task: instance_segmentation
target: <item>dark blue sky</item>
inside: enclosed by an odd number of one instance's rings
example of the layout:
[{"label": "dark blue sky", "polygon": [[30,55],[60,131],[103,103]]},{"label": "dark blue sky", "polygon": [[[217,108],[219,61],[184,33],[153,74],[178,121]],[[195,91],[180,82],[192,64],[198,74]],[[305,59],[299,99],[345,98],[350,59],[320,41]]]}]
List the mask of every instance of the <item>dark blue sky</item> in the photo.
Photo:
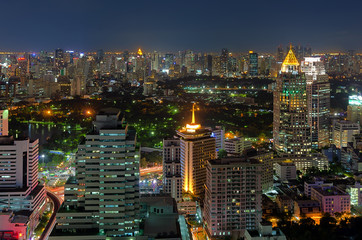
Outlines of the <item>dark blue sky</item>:
[{"label": "dark blue sky", "polygon": [[219,51],[225,47],[233,51],[246,51],[252,49],[256,51],[274,51],[279,44],[287,45],[290,41],[294,44],[310,45],[314,50],[341,50],[354,49],[362,51],[362,1],[356,0],[305,0],[301,1],[287,0],[211,0],[205,1],[143,0],[1,0],[1,19],[0,50],[30,51],[51,50],[58,48],[81,50],[94,50],[102,48],[106,50],[132,50],[141,47],[149,51],[154,49],[165,51],[190,49],[204,51]]}]

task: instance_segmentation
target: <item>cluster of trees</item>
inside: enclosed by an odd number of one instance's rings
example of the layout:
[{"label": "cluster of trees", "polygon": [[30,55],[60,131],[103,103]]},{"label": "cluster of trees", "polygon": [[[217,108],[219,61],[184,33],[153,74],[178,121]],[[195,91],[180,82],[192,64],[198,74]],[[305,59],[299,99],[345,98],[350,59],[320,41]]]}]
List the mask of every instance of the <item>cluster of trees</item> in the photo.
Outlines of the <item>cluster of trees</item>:
[{"label": "cluster of trees", "polygon": [[314,220],[310,218],[301,219],[298,223],[290,221],[284,220],[278,222],[278,226],[283,232],[286,235],[287,239],[294,240],[303,240],[307,239],[311,240],[330,239],[328,240],[351,239],[362,239],[362,217],[343,218],[338,224],[336,219],[328,214],[325,214],[320,220],[320,224],[316,225]]}]

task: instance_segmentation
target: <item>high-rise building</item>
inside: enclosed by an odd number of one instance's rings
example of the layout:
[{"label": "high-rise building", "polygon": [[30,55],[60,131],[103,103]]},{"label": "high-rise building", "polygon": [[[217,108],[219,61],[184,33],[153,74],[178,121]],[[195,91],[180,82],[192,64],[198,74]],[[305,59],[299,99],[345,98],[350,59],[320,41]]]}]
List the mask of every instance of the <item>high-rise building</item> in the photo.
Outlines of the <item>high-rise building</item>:
[{"label": "high-rise building", "polygon": [[333,126],[333,141],[332,143],[338,148],[347,147],[348,142],[353,142],[353,136],[359,134],[360,132],[360,125],[357,123],[353,123],[349,121],[336,121]]},{"label": "high-rise building", "polygon": [[249,76],[254,77],[258,76],[258,54],[253,52],[254,51],[249,51]]},{"label": "high-rise building", "polygon": [[262,180],[263,164],[259,159],[252,157],[241,156],[243,157],[231,157],[220,159],[210,160],[207,165],[207,172],[206,189],[204,205],[204,220],[206,223],[206,232],[210,238],[232,236],[236,239],[242,236],[246,230],[252,230],[257,228],[259,222],[261,221],[262,211],[261,207],[262,203]]},{"label": "high-rise building", "polygon": [[285,154],[300,155],[309,153],[311,150],[310,131],[310,127],[307,120],[307,114],[308,110],[307,105],[306,80],[304,74],[301,73],[299,69],[300,64],[299,63],[293,52],[292,47],[290,49],[281,67],[281,71],[277,79],[274,94],[274,115],[273,126],[274,148],[280,153]]},{"label": "high-rise building", "polygon": [[[7,129],[2,129],[2,136],[0,136],[0,149],[1,153],[0,164],[0,175],[2,180],[0,182],[0,209],[7,209],[11,211],[11,220],[22,218],[22,223],[19,222],[19,230],[24,223],[27,229],[26,234],[24,239],[31,239],[33,236],[33,232],[38,223],[41,215],[45,208],[46,190],[38,181],[38,160],[39,142],[38,140],[32,141],[28,139],[15,139],[11,136],[7,136]],[[7,125],[7,110],[3,110],[1,114],[4,117],[1,119],[3,126]],[[0,222],[0,226],[5,226],[8,222]],[[5,214],[7,217],[6,221],[9,219],[8,210]],[[16,231],[16,226],[12,229]]]},{"label": "high-rise building", "polygon": [[362,96],[360,95],[351,95],[353,96],[349,96],[349,104],[347,107],[347,120],[348,120],[354,123],[360,123],[358,124],[362,125]]},{"label": "high-rise building", "polygon": [[312,145],[312,148],[318,149],[329,145],[329,133],[330,97],[330,85],[328,76],[325,72],[324,64],[319,57],[306,57],[304,61],[302,61],[301,66],[301,70],[305,73],[307,94],[308,110],[307,118],[310,129]]},{"label": "high-rise building", "polygon": [[3,109],[5,110],[0,110],[0,136],[7,136],[8,134],[8,119],[9,113],[7,109]]},{"label": "high-rise building", "polygon": [[211,131],[207,129],[201,127],[201,125],[196,123],[195,118],[195,114],[194,103],[192,111],[192,121],[183,128],[177,131],[177,133],[180,138],[181,160],[182,188],[183,192],[189,192],[203,199],[204,191],[204,186],[206,179],[206,166],[208,161],[214,159],[216,150],[215,145],[215,138],[211,137]]},{"label": "high-rise building", "polygon": [[223,75],[227,74],[228,70],[228,66],[229,52],[227,48],[223,48],[221,54],[220,58],[220,62],[222,73]]},{"label": "high-rise building", "polygon": [[173,198],[177,201],[182,200],[182,183],[181,172],[180,149],[180,140],[176,138],[171,139],[164,139],[163,142],[163,189],[165,193],[170,193]]},{"label": "high-rise building", "polygon": [[124,120],[120,118],[120,111],[113,109],[106,109],[98,113],[93,124],[93,131],[86,135],[85,140],[78,148],[76,155],[76,176],[69,179],[65,186],[65,197],[63,206],[57,214],[57,222],[56,231],[51,234],[75,235],[80,231],[92,233],[109,237],[113,237],[136,236],[139,232],[139,152],[136,146],[136,135],[135,131],[129,129]]}]

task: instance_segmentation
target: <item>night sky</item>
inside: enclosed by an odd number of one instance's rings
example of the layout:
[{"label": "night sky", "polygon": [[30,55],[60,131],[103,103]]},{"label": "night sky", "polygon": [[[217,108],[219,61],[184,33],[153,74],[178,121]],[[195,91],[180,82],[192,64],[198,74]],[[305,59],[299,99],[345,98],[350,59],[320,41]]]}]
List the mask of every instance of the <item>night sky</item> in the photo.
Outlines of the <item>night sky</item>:
[{"label": "night sky", "polygon": [[286,45],[290,42],[296,44],[307,45],[318,51],[328,51],[353,49],[362,51],[362,1],[356,0],[305,0],[301,1],[287,0],[242,0],[176,1],[150,0],[144,1],[126,0],[1,0],[1,21],[0,50],[27,51],[52,50],[56,48],[85,51],[101,49],[108,50],[134,50],[140,46],[147,51],[157,50],[164,51],[172,51],[190,49],[198,51],[221,51],[221,48],[228,48],[232,51],[245,51],[250,50],[275,52],[276,47],[280,44]]}]

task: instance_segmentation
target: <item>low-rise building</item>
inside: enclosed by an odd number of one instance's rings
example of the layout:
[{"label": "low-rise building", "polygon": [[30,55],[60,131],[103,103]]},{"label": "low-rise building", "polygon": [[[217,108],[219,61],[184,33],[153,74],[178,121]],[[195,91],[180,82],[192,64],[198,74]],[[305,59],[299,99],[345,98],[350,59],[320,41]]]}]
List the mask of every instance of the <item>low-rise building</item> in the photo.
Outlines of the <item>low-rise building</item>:
[{"label": "low-rise building", "polygon": [[260,222],[257,230],[249,230],[245,231],[244,239],[247,240],[285,240],[287,239],[284,233],[278,228],[273,228],[271,223],[269,222]]},{"label": "low-rise building", "polygon": [[291,180],[295,180],[296,178],[296,167],[294,163],[290,161],[291,162],[284,161],[286,162],[279,162],[275,164],[276,175],[280,180],[284,181]]},{"label": "low-rise building", "polygon": [[252,143],[249,141],[247,141],[243,138],[233,138],[229,139],[226,139],[225,142],[225,151],[226,149],[227,153],[236,154],[242,154],[243,151],[252,147]]},{"label": "low-rise building", "polygon": [[322,212],[327,213],[333,214],[337,212],[342,213],[349,213],[350,211],[350,196],[345,192],[336,187],[332,186],[328,187],[313,187],[311,193],[311,198],[318,201],[320,203]]},{"label": "low-rise building", "polygon": [[9,240],[15,239],[20,240],[30,239],[32,234],[30,231],[31,231],[30,222],[29,216],[23,215],[20,211],[19,213],[15,213],[12,211],[3,210],[0,214],[0,239]]},{"label": "low-rise building", "polygon": [[294,216],[298,218],[307,217],[309,217],[313,219],[318,219],[322,216],[320,204],[318,201],[314,200],[297,200],[295,201],[294,202],[294,206],[293,208],[294,212]]},{"label": "low-rise building", "polygon": [[313,187],[322,187],[333,186],[333,183],[328,183],[323,181],[325,180],[317,180],[313,181],[305,181],[304,184],[304,195],[308,197],[311,197],[311,192]]}]

